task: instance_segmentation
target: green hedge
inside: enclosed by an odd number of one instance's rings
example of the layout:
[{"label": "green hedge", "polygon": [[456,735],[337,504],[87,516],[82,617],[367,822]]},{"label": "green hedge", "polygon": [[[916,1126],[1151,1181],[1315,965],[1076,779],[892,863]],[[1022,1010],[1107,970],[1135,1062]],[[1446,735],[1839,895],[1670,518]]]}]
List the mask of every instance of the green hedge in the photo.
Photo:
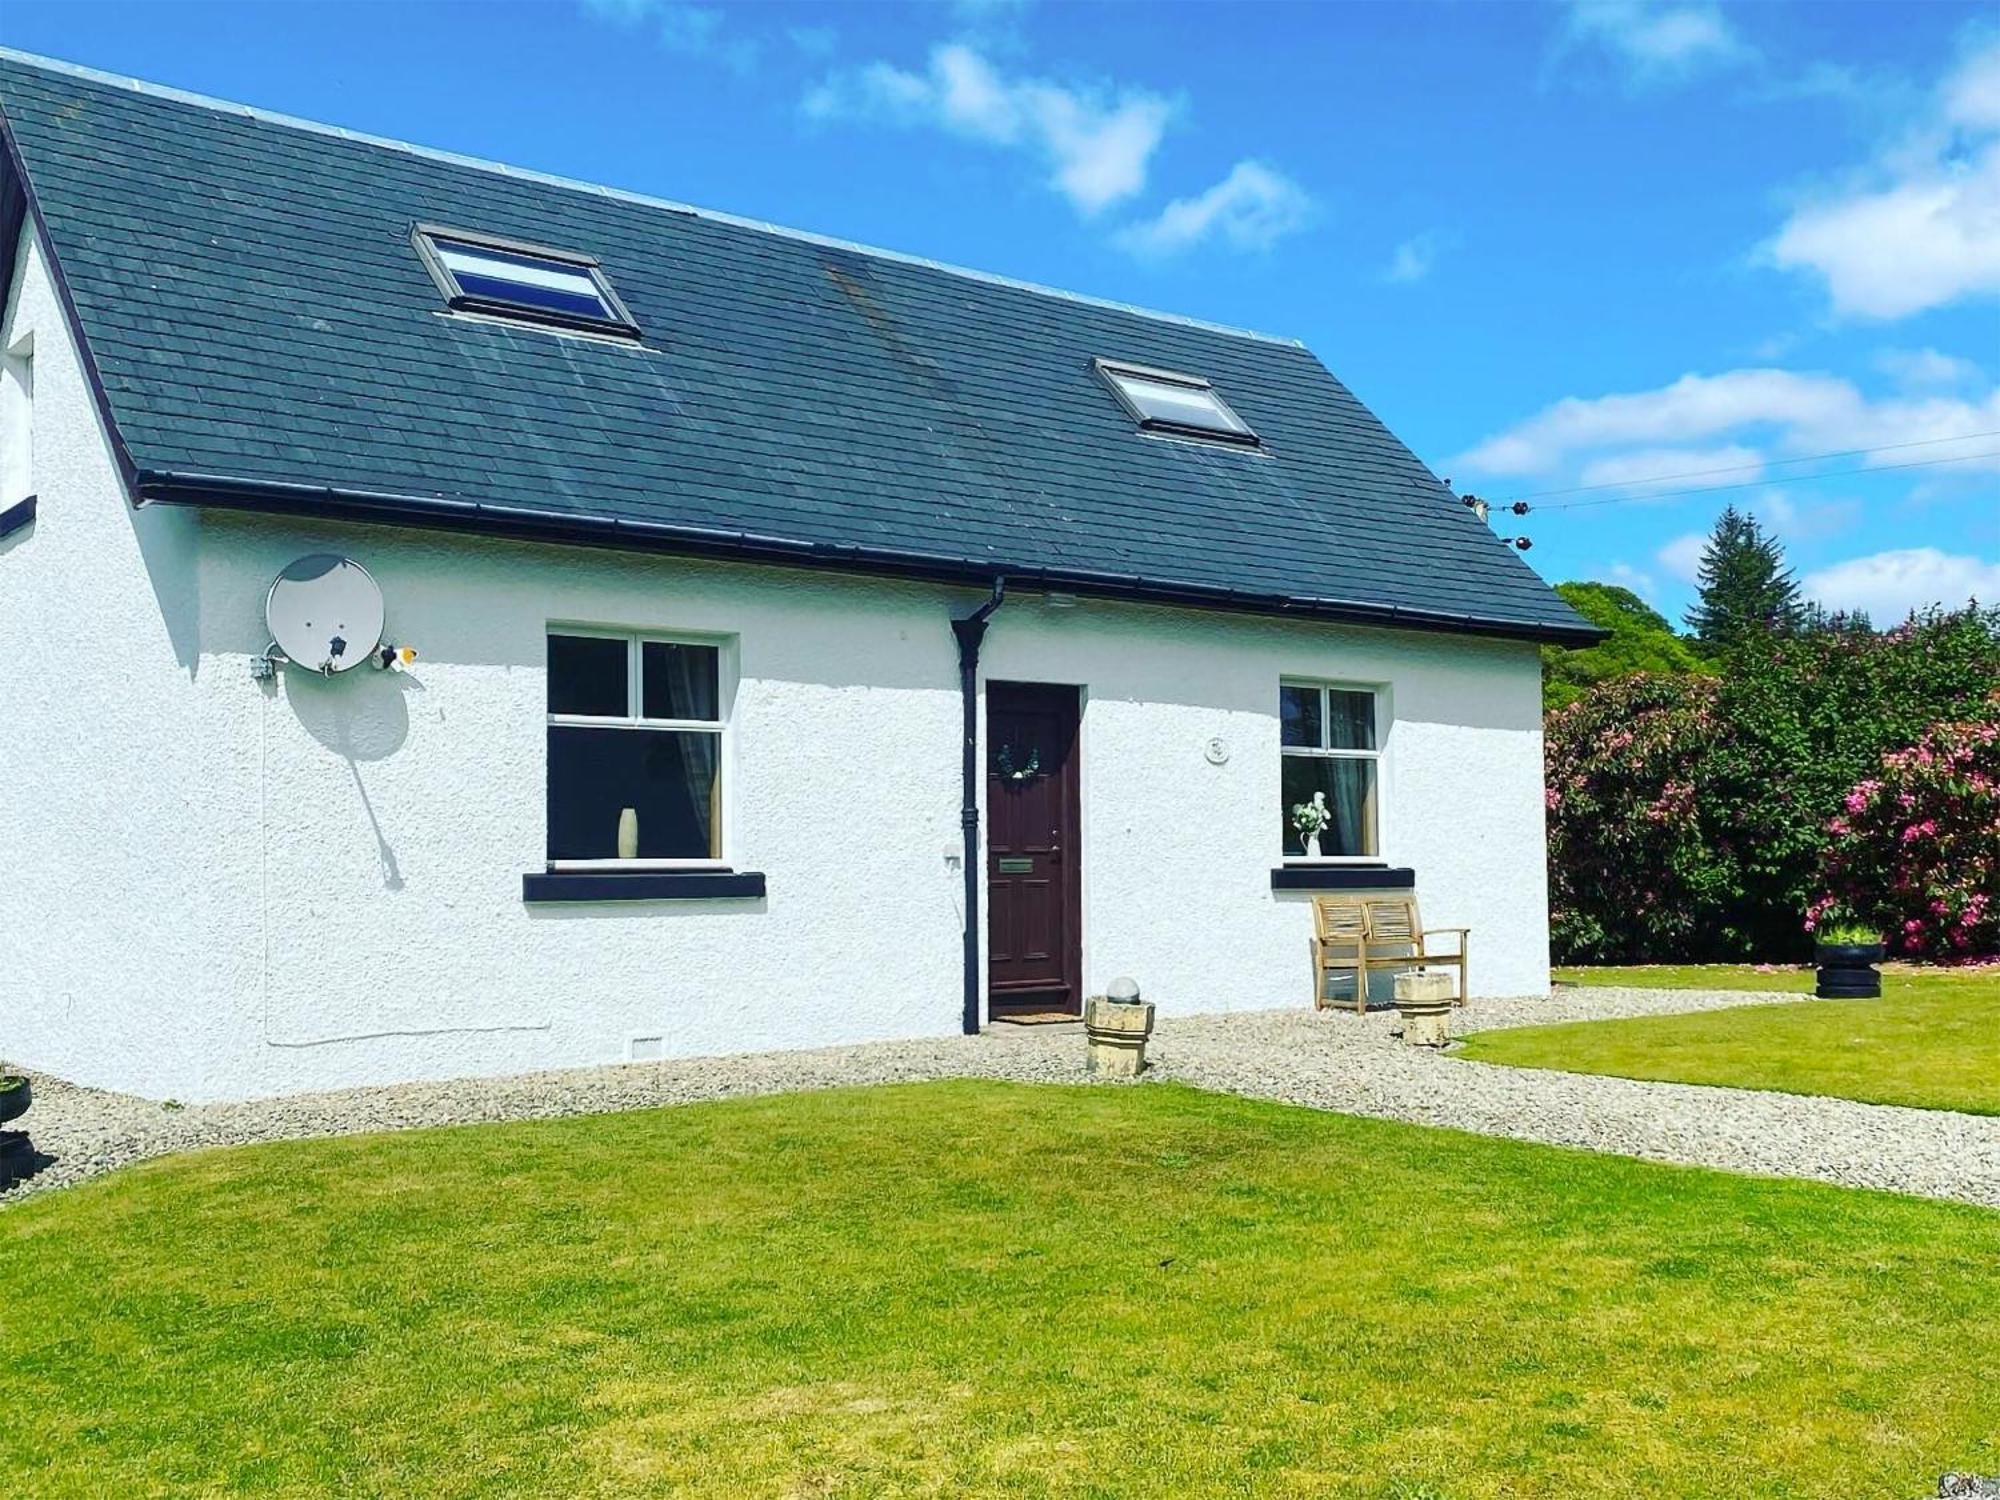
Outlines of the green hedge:
[{"label": "green hedge", "polygon": [[1803,914],[1825,892],[1820,870],[1832,823],[1857,785],[1880,774],[1883,756],[1915,746],[1934,724],[1980,718],[2000,678],[2000,609],[1929,613],[1885,634],[1845,623],[1752,640],[1721,662],[1717,678],[1646,673],[1601,683],[1546,717],[1552,936],[1559,961],[1595,962],[1801,958],[1810,951]]}]

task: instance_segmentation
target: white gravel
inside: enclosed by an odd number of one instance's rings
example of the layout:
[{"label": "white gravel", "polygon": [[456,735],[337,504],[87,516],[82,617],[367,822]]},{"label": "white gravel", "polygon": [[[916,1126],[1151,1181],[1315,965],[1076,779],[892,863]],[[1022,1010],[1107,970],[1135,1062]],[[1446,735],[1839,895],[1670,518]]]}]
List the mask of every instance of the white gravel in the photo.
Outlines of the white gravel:
[{"label": "white gravel", "polygon": [[[1501,1067],[1404,1046],[1391,1035],[1395,1015],[1289,1010],[1160,1021],[1147,1077],[1319,1108],[1657,1160],[1891,1190],[2000,1207],[2000,1118],[1757,1092]],[[76,1182],[142,1158],[203,1147],[387,1129],[599,1113],[750,1094],[972,1076],[1054,1083],[1087,1083],[1080,1027],[997,1028],[989,1035],[541,1073],[502,1078],[399,1086],[182,1108],[73,1086],[34,1074],[35,1105],[19,1123],[54,1164],[3,1196],[8,1201]],[[1567,990],[1542,1000],[1476,1001],[1454,1016],[1454,1031],[1792,1001],[1788,995],[1595,988]]]}]

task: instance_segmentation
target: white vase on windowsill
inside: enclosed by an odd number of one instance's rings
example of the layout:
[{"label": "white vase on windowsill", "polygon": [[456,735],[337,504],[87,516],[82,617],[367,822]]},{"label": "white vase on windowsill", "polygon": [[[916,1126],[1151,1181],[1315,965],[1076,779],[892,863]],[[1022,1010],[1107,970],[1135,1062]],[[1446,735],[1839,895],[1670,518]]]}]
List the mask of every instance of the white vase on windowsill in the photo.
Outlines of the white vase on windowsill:
[{"label": "white vase on windowsill", "polygon": [[638,820],[636,809],[627,806],[620,811],[617,832],[617,857],[622,860],[631,860],[638,856]]},{"label": "white vase on windowsill", "polygon": [[1307,858],[1316,859],[1323,857],[1319,835],[1315,833],[1306,835],[1304,839],[1305,854]]}]

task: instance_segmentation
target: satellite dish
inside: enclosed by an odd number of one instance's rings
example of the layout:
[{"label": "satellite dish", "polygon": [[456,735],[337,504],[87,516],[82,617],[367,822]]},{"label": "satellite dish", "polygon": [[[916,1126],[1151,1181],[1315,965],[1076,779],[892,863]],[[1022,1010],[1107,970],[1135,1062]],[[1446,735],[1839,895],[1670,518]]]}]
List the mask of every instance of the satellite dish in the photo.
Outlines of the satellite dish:
[{"label": "satellite dish", "polygon": [[266,603],[267,622],[273,640],[289,661],[327,675],[348,669],[370,658],[379,643],[384,623],[384,607],[380,589],[365,569],[351,559],[331,554],[315,554],[298,559],[282,570],[270,588]]}]

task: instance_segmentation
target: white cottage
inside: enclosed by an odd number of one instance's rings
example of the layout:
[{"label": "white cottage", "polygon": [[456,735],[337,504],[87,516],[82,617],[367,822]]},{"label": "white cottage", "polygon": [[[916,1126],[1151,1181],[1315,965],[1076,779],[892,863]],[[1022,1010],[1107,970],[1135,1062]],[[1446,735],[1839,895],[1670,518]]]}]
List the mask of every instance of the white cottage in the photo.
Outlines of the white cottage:
[{"label": "white cottage", "polygon": [[[1476,992],[1529,995],[1548,987],[1538,643],[1595,636],[1298,343],[1081,298],[649,199],[377,140],[11,54],[1,57],[0,756],[0,1056],[95,1085],[197,1101],[377,1082],[954,1033],[1014,1014],[1062,1012],[1125,972],[1168,1014],[1311,1004],[1306,897],[1315,889],[1415,888],[1429,922],[1472,928]],[[271,584],[349,558],[380,585],[387,627],[286,660],[266,625]],[[1313,853],[1290,812],[1318,792],[1329,812]]]}]

